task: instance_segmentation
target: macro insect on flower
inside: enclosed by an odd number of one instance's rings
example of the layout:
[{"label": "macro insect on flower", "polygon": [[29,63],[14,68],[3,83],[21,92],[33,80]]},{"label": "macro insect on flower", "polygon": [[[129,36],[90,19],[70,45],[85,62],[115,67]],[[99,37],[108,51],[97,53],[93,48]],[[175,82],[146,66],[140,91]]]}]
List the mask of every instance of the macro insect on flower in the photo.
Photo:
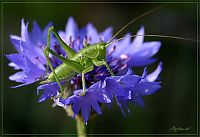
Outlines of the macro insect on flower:
[{"label": "macro insect on flower", "polygon": [[153,94],[161,87],[159,82],[156,81],[162,69],[162,63],[160,63],[155,71],[147,75],[147,68],[145,68],[142,76],[137,75],[132,71],[133,67],[146,66],[156,61],[156,59],[152,58],[159,50],[161,43],[157,41],[144,42],[144,27],[141,27],[131,42],[131,37],[128,33],[123,39],[114,39],[117,34],[112,35],[112,28],[110,27],[99,33],[92,24],[88,24],[80,30],[72,17],[70,17],[66,26],[65,32],[61,31],[57,31],[50,24],[42,31],[35,21],[31,32],[28,32],[28,23],[25,24],[23,18],[21,24],[21,36],[10,35],[10,38],[18,53],[7,55],[7,58],[12,62],[8,64],[16,70],[22,70],[9,77],[10,80],[22,83],[21,85],[14,86],[14,88],[38,82],[40,84],[37,89],[37,93],[42,92],[39,102],[42,102],[48,99],[53,99],[55,104],[64,108],[68,114],[74,117],[82,117],[86,124],[91,113],[96,112],[97,114],[101,114],[101,107],[104,103],[108,105],[114,102],[116,102],[124,115],[129,111],[128,104],[129,102],[143,107],[144,103],[141,96]]},{"label": "macro insect on flower", "polygon": [[[91,111],[93,110],[99,114],[101,114],[100,103],[109,104],[114,102],[114,98],[124,114],[124,108],[128,110],[127,105],[128,101],[141,106],[144,106],[141,96],[152,94],[160,88],[160,82],[155,82],[162,69],[162,63],[159,64],[157,69],[148,76],[145,68],[143,76],[135,75],[130,69],[131,67],[140,66],[145,66],[154,62],[156,60],[151,57],[158,52],[161,43],[156,41],[150,42],[143,42],[144,34],[144,26],[139,30],[135,39],[131,42],[131,38],[127,38],[120,41],[117,41],[111,44],[100,41],[108,41],[112,36],[112,28],[110,27],[99,34],[92,24],[89,24],[85,27],[79,30],[77,25],[72,17],[70,17],[66,26],[66,32],[60,31],[58,33],[49,25],[42,31],[36,23],[33,24],[32,32],[28,32],[28,26],[22,19],[21,33],[21,37],[17,36],[11,35],[11,41],[18,51],[18,54],[14,54],[6,55],[11,62],[9,65],[13,67],[17,70],[23,70],[9,77],[9,79],[17,82],[21,82],[22,84],[14,87],[17,87],[33,83],[38,81],[42,84],[38,88],[38,94],[41,89],[43,92],[38,102],[42,102],[52,97],[56,105],[61,106],[66,109],[70,106],[72,106],[73,116],[78,115],[80,111],[85,122],[87,122]],[[55,37],[49,33],[52,31],[55,35]],[[50,55],[47,51],[51,53]]]}]

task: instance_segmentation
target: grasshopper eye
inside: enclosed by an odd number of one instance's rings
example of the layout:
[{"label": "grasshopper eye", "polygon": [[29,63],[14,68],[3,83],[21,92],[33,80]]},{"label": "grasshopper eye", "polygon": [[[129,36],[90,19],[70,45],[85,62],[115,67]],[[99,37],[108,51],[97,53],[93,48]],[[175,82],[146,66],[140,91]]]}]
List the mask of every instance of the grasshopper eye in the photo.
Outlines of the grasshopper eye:
[{"label": "grasshopper eye", "polygon": [[104,43],[103,42],[100,46],[100,50],[101,48],[102,50],[106,48],[106,44]]},{"label": "grasshopper eye", "polygon": [[79,55],[80,59],[84,58],[82,56],[82,55]]}]

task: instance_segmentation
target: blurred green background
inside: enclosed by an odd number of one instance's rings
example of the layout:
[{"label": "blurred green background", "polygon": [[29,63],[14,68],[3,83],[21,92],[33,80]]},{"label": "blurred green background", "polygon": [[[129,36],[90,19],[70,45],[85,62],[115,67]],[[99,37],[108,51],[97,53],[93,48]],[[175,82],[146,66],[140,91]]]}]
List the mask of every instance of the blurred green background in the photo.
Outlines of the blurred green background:
[{"label": "blurred green background", "polygon": [[[88,133],[95,134],[173,134],[195,134],[197,131],[197,44],[196,42],[173,39],[149,38],[145,37],[145,41],[162,41],[162,46],[160,51],[155,57],[163,61],[163,70],[161,75],[162,87],[157,93],[143,98],[145,103],[145,108],[135,107],[132,106],[132,112],[125,117],[122,114],[119,108],[114,103],[111,109],[105,108],[102,115],[96,117],[88,122],[87,128]],[[145,12],[162,4],[158,3],[151,4],[145,3],[129,3],[125,4],[119,3],[78,3],[3,3],[3,46],[3,54],[15,53],[16,51],[9,40],[9,35],[12,34],[20,35],[21,23],[22,18],[29,22],[29,28],[31,31],[32,21],[36,21],[43,29],[48,22],[53,22],[54,26],[59,30],[64,30],[69,16],[73,16],[80,28],[84,27],[88,22],[92,22],[99,32],[110,26],[114,27],[114,33],[121,28],[132,19]],[[3,134],[71,134],[76,133],[76,125],[75,120],[67,116],[64,110],[59,107],[52,108],[52,100],[41,103],[37,102],[39,96],[36,95],[36,84],[30,85],[15,89],[10,88],[18,83],[9,81],[8,77],[16,72],[8,66],[9,61],[3,56]],[[121,33],[118,38],[129,32],[135,34],[140,27],[144,25],[146,34],[155,34],[181,36],[194,39],[197,39],[197,5],[194,3],[176,3],[169,4],[137,21]],[[174,126],[184,128],[191,127],[186,131],[182,131],[174,132],[169,130]],[[158,63],[149,66],[147,70],[153,71]],[[136,68],[136,72],[141,73],[141,69]]]}]

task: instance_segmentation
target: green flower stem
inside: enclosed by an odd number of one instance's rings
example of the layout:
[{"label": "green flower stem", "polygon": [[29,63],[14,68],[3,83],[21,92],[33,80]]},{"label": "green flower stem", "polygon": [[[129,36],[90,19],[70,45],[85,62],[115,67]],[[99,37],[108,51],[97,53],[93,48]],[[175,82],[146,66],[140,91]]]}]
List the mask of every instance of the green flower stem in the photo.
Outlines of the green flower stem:
[{"label": "green flower stem", "polygon": [[[77,133],[78,137],[86,137],[86,128],[83,118],[81,116],[77,115],[75,118],[77,123]],[[64,110],[67,112],[68,116],[72,117],[73,116],[73,112],[71,106],[70,106],[66,109]]]},{"label": "green flower stem", "polygon": [[86,137],[86,127],[83,119],[81,118],[83,117],[78,116],[76,117],[77,127],[77,131],[78,137]]}]

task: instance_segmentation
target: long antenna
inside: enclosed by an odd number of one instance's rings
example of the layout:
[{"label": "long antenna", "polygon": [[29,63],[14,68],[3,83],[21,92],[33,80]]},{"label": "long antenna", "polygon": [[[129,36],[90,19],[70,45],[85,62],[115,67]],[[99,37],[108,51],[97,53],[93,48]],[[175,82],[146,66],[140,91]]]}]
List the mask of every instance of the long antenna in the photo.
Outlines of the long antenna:
[{"label": "long antenna", "polygon": [[151,11],[146,12],[139,16],[135,18],[128,23],[123,27],[116,33],[115,34],[107,43],[109,43],[122,31],[134,22],[148,14],[149,14],[154,11],[166,5],[162,5],[160,6],[159,6],[155,8],[150,10]]},{"label": "long antenna", "polygon": [[121,40],[128,38],[130,38],[138,36],[153,37],[168,38],[176,39],[189,41],[198,42],[200,41],[198,40],[188,38],[175,36],[169,35],[163,35],[153,34],[139,35],[135,34],[137,35],[133,35],[120,38],[111,42],[106,45],[106,47],[107,47],[112,44]]}]

